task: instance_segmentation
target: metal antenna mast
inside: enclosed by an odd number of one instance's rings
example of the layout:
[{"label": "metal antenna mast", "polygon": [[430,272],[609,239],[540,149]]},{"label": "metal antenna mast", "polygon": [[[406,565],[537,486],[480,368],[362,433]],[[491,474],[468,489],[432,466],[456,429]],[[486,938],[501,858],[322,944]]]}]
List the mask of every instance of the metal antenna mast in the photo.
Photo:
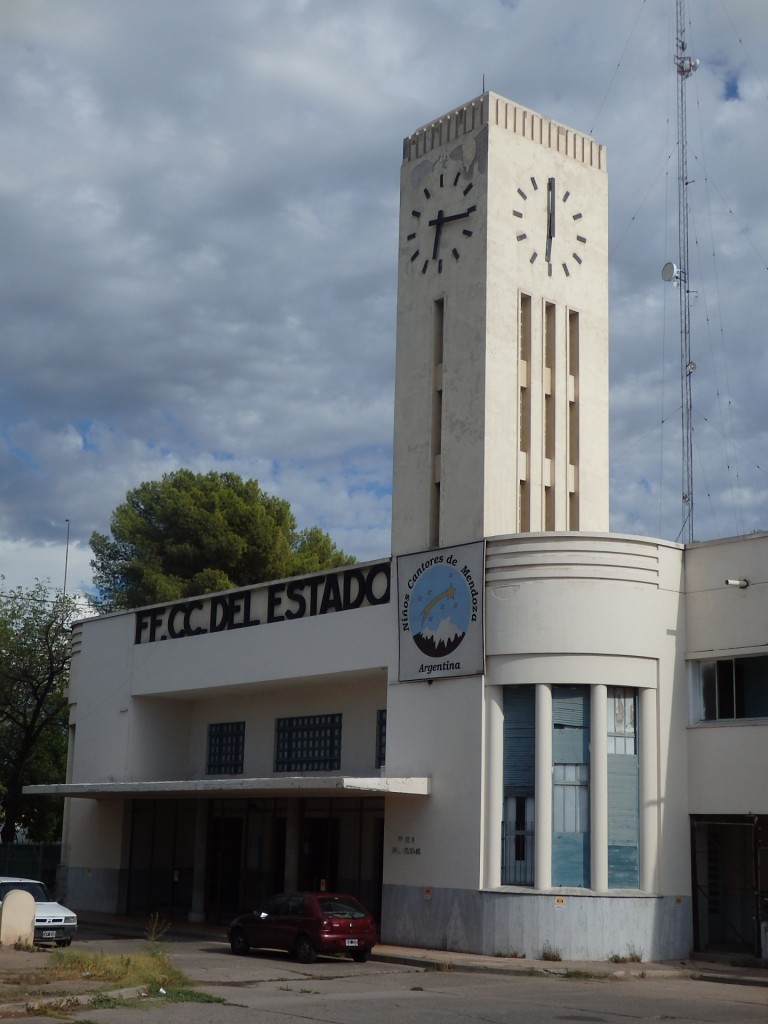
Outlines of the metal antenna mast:
[{"label": "metal antenna mast", "polygon": [[686,88],[688,79],[698,67],[700,62],[691,58],[687,53],[685,37],[685,0],[676,0],[676,48],[675,61],[678,77],[677,114],[678,120],[678,203],[679,267],[678,271],[680,318],[681,354],[682,444],[682,517],[681,538],[685,544],[693,541],[693,513],[694,505],[692,451],[692,409],[691,376],[696,367],[691,358],[690,315],[690,294],[688,268],[688,207],[687,130]]}]

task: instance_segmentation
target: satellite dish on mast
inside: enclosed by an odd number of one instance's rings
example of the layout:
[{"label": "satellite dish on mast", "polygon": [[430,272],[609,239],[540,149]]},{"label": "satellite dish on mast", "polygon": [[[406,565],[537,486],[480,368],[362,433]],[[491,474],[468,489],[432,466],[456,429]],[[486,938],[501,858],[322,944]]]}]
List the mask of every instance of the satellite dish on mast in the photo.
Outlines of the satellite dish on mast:
[{"label": "satellite dish on mast", "polygon": [[664,264],[661,273],[662,279],[666,282],[679,282],[680,274],[679,268],[672,262],[668,262]]}]

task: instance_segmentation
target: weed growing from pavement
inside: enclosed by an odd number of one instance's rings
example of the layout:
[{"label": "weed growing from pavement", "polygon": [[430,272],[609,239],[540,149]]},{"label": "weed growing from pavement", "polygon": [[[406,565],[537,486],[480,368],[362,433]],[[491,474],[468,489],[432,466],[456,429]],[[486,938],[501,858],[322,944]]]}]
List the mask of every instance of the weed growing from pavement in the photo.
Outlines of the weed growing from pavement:
[{"label": "weed growing from pavement", "polygon": [[637,950],[631,943],[627,947],[627,952],[625,955],[617,954],[613,954],[608,957],[609,962],[618,963],[637,963],[642,962],[643,956],[642,950]]},{"label": "weed growing from pavement", "polygon": [[552,945],[546,940],[542,948],[541,959],[545,961],[562,961],[562,952],[560,948]]},{"label": "weed growing from pavement", "polygon": [[38,1017],[50,1017],[58,1019],[68,1017],[73,1010],[77,1009],[80,1005],[79,1000],[75,997],[68,997],[55,1000],[49,1000],[41,1004],[29,1003],[25,1005],[25,1010],[28,1015]]},{"label": "weed growing from pavement", "polygon": [[89,1002],[90,1009],[110,1009],[130,1006],[132,1002],[125,997],[113,995],[109,993],[98,993]]},{"label": "weed growing from pavement", "polygon": [[13,944],[12,948],[16,951],[20,951],[33,953],[40,951],[40,947],[36,947],[31,943],[27,941],[22,941],[21,939],[17,939]]},{"label": "weed growing from pavement", "polygon": [[160,942],[168,931],[171,923],[167,920],[161,918],[158,912],[154,912],[150,916],[148,924],[145,933],[147,940],[153,943]]}]

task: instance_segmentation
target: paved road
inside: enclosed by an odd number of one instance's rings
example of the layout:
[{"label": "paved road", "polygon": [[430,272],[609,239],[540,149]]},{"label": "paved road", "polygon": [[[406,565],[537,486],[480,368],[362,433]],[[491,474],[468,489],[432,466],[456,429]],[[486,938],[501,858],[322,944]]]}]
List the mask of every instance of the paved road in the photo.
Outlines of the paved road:
[{"label": "paved road", "polygon": [[[768,987],[713,983],[669,974],[601,979],[527,975],[520,970],[500,975],[371,961],[363,966],[346,960],[321,959],[307,967],[282,954],[255,954],[235,958],[223,941],[187,939],[164,944],[176,964],[206,992],[226,1000],[225,1004],[141,1004],[141,1012],[134,1008],[95,1009],[87,1006],[74,1015],[90,1024],[278,1024],[522,1024],[644,1024],[669,1019],[685,1024],[748,1024],[768,1021]],[[103,939],[94,935],[78,941],[111,952],[129,953],[145,946],[144,939]],[[50,1024],[50,1018],[25,1018]]]}]

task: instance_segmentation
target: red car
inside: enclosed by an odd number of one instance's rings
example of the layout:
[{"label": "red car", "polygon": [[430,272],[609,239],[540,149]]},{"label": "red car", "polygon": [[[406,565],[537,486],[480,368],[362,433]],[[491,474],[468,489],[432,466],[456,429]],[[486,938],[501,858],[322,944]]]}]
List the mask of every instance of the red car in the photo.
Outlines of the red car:
[{"label": "red car", "polygon": [[373,918],[354,897],[345,894],[320,892],[282,894],[271,897],[262,910],[238,916],[227,930],[232,952],[239,955],[247,954],[251,948],[267,948],[285,950],[295,954],[300,963],[313,963],[319,953],[350,955],[356,962],[366,962],[377,939],[376,926]]}]

